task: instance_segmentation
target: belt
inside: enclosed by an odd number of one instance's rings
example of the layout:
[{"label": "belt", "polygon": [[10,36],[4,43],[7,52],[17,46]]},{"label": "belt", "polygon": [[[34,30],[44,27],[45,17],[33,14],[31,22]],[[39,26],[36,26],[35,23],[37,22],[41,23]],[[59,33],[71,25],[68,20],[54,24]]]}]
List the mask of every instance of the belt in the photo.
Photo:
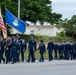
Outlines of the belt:
[{"label": "belt", "polygon": [[1,51],[1,46],[0,49]]},{"label": "belt", "polygon": [[17,47],[13,47],[11,48],[15,48]]}]

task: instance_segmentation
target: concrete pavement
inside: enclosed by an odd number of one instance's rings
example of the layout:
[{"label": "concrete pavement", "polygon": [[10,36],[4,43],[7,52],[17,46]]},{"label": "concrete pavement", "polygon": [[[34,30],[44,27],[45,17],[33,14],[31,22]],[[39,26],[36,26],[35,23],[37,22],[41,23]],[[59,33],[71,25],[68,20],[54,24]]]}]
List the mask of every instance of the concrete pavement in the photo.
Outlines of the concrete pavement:
[{"label": "concrete pavement", "polygon": [[35,63],[30,63],[24,62],[13,64],[0,64],[0,75],[76,75],[76,61],[74,60],[68,60],[70,61],[64,60],[55,60],[48,62],[50,61],[46,60],[45,61],[40,63],[39,61],[38,63],[38,59]]}]

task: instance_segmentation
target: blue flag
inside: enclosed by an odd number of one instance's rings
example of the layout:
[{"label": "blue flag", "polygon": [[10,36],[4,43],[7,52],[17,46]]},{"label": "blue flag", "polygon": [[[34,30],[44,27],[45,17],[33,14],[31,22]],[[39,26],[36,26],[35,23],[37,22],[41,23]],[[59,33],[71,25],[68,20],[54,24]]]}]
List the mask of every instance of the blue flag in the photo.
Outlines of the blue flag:
[{"label": "blue flag", "polygon": [[26,23],[23,21],[17,18],[11,13],[7,10],[5,10],[6,16],[6,23],[12,27],[16,29],[22,33],[24,33],[26,29]]}]

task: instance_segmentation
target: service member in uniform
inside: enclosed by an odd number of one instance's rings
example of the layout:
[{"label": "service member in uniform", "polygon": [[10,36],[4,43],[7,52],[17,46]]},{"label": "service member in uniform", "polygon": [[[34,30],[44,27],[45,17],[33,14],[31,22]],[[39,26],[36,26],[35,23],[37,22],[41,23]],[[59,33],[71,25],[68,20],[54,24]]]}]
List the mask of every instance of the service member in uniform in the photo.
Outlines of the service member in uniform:
[{"label": "service member in uniform", "polygon": [[34,39],[34,35],[32,33],[30,36],[30,40],[28,44],[29,53],[27,62],[30,62],[30,58],[31,58],[31,62],[35,62],[35,56],[36,44],[36,40]]},{"label": "service member in uniform", "polygon": [[4,64],[5,62],[5,60],[3,56],[5,44],[5,40],[4,42],[3,37],[0,37],[0,64],[2,59]]},{"label": "service member in uniform", "polygon": [[11,61],[11,45],[12,41],[10,37],[8,37],[6,41],[6,49],[5,50],[6,62],[7,63]]},{"label": "service member in uniform", "polygon": [[40,40],[39,48],[38,49],[40,53],[40,57],[41,55],[39,62],[44,62],[44,54],[46,51],[46,47],[43,40]]},{"label": "service member in uniform", "polygon": [[13,36],[11,47],[12,49],[12,63],[13,65],[16,61],[17,63],[17,41],[15,36]]},{"label": "service member in uniform", "polygon": [[73,58],[75,61],[76,55],[76,43],[74,41],[73,48]]},{"label": "service member in uniform", "polygon": [[21,50],[21,54],[22,62],[24,62],[24,55],[27,48],[27,45],[24,39],[22,39]]},{"label": "service member in uniform", "polygon": [[16,54],[17,58],[17,62],[20,62],[20,59],[19,59],[21,51],[22,40],[18,34],[16,35],[17,47],[17,53]]},{"label": "service member in uniform", "polygon": [[58,55],[57,57],[58,51],[58,44],[56,42],[54,45],[54,52],[55,56],[54,59],[58,59]]},{"label": "service member in uniform", "polygon": [[63,58],[63,46],[61,42],[58,46],[59,50],[58,48],[59,52],[59,60],[62,60]]},{"label": "service member in uniform", "polygon": [[72,61],[73,57],[73,49],[75,49],[75,47],[73,43],[71,41],[70,46],[71,46],[70,53],[70,58]]},{"label": "service member in uniform", "polygon": [[50,38],[50,41],[47,46],[49,58],[49,61],[53,60],[53,56],[52,55],[54,47],[54,44],[52,38]]},{"label": "service member in uniform", "polygon": [[69,58],[71,47],[70,43],[67,41],[65,45],[65,59],[68,60],[69,60]]}]

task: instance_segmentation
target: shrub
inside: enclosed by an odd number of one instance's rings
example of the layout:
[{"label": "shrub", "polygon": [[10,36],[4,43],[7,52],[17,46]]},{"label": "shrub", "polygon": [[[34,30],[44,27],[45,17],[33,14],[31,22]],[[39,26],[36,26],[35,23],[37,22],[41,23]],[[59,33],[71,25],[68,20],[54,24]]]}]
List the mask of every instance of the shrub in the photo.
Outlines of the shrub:
[{"label": "shrub", "polygon": [[[64,42],[68,40],[71,41],[75,41],[75,39],[74,38],[66,37],[57,37],[45,36],[35,35],[35,38],[38,43],[39,43],[40,40],[43,39],[45,43],[49,42],[49,38],[52,38],[55,43],[55,41],[60,42]],[[30,35],[25,35],[27,34],[24,35],[20,34],[20,37],[26,40],[27,43],[30,39]]]}]

